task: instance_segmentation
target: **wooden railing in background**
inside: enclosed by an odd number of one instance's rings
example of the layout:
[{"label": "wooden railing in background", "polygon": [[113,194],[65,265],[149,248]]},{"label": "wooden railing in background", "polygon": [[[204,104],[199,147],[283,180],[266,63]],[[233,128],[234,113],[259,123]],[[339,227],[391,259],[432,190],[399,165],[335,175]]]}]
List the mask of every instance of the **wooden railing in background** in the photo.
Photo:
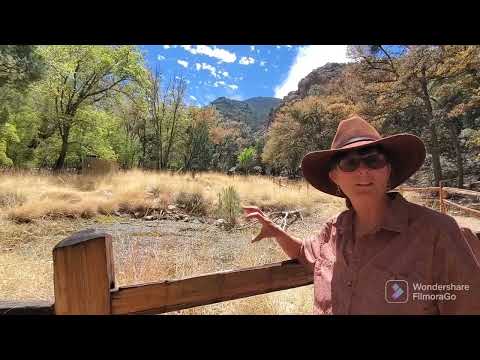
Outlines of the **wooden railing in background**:
[{"label": "wooden railing in background", "polygon": [[447,213],[446,206],[447,205],[457,208],[467,213],[476,217],[480,217],[480,211],[475,209],[469,208],[465,206],[457,204],[451,201],[447,200],[451,194],[455,195],[455,194],[469,197],[480,201],[480,192],[469,190],[450,187],[444,187],[442,180],[439,187],[402,187],[396,188],[401,192],[405,191],[422,192],[438,192],[439,202],[439,208],[442,213]]}]

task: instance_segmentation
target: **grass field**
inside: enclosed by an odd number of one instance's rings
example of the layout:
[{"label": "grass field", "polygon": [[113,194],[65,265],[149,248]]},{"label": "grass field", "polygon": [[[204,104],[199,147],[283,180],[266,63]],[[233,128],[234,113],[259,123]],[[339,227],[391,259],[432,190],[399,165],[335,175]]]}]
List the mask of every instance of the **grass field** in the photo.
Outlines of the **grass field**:
[{"label": "grass field", "polygon": [[[152,209],[164,209],[175,203],[181,194],[197,194],[204,204],[206,218],[216,219],[217,194],[227,186],[233,186],[239,194],[242,205],[256,205],[267,211],[291,209],[301,209],[306,221],[295,224],[288,230],[299,237],[309,236],[311,230],[344,207],[340,199],[320,193],[302,182],[297,185],[280,186],[267,177],[255,176],[228,176],[216,173],[197,174],[194,179],[189,175],[131,171],[105,177],[88,177],[73,175],[45,175],[11,174],[0,179],[0,264],[0,300],[53,300],[53,268],[51,252],[56,243],[76,231],[89,227],[101,228],[111,233],[113,238],[116,279],[119,286],[144,282],[185,277],[209,272],[260,265],[288,259],[271,238],[252,245],[250,240],[259,228],[229,232],[206,223],[197,225],[171,221],[156,221],[147,225],[144,220],[115,216],[119,212],[126,213],[145,212]],[[314,289],[310,286],[294,289],[185,310],[179,313],[198,314],[282,314],[311,313]]]},{"label": "grass field", "polygon": [[[272,238],[251,245],[250,240],[259,229],[226,231],[209,223],[196,224],[179,221],[157,221],[149,222],[132,217],[135,212],[147,213],[153,209],[165,209],[178,201],[182,194],[195,194],[202,202],[205,218],[216,219],[217,194],[227,186],[233,186],[239,194],[242,205],[256,205],[267,211],[303,208],[304,222],[295,222],[287,231],[300,238],[310,236],[327,218],[344,209],[343,200],[319,192],[302,182],[292,185],[280,186],[267,177],[255,176],[228,176],[216,173],[197,174],[196,176],[136,171],[130,171],[109,176],[88,177],[73,175],[38,175],[15,173],[0,177],[0,277],[0,300],[42,300],[53,301],[53,276],[52,249],[58,242],[79,230],[94,227],[109,232],[113,239],[116,283],[120,286],[192,276],[204,273],[261,265],[288,259]],[[184,310],[176,313],[187,314],[311,314],[313,302],[313,287],[307,286],[299,288]],[[460,224],[480,231],[480,221],[457,214],[456,219]],[[434,207],[434,203],[427,203],[414,193],[404,193],[406,199]]]}]

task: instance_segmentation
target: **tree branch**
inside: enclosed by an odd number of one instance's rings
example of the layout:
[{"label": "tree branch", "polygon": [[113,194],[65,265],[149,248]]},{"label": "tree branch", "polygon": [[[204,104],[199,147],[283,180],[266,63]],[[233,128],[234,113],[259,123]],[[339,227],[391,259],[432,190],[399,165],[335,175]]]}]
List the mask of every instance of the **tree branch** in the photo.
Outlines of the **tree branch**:
[{"label": "tree branch", "polygon": [[105,92],[111,89],[115,86],[121,82],[126,80],[127,78],[128,77],[123,77],[121,78],[105,88],[102,89],[92,93],[85,95],[84,98],[85,99],[89,97],[97,95]]}]

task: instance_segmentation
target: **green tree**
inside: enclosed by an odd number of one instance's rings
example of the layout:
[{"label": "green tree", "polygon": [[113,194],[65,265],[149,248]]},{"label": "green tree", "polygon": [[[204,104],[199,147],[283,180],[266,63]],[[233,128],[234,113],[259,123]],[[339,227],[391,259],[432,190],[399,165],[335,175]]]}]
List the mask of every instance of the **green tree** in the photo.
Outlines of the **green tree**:
[{"label": "green tree", "polygon": [[7,155],[7,147],[8,143],[13,142],[20,142],[16,130],[15,125],[8,123],[8,118],[9,116],[8,111],[5,107],[0,113],[0,165],[5,166],[12,166],[13,162]]},{"label": "green tree", "polygon": [[180,139],[179,129],[185,119],[185,112],[184,99],[187,87],[186,81],[182,77],[175,76],[171,78],[165,88],[162,89],[162,77],[157,69],[154,73],[150,73],[147,92],[149,108],[149,125],[151,132],[147,139],[147,123],[145,129],[145,140],[151,142],[148,145],[152,148],[151,155],[157,169],[164,169],[169,167],[173,158],[179,158],[178,150]]},{"label": "green tree", "polygon": [[243,149],[238,156],[238,160],[239,166],[244,172],[248,174],[249,171],[253,165],[255,160],[256,152],[255,148],[253,147],[249,147],[244,149]]},{"label": "green tree", "polygon": [[278,170],[284,169],[290,174],[296,174],[303,156],[310,151],[329,148],[339,121],[356,111],[356,107],[343,97],[329,95],[327,96],[309,96],[301,100],[283,107],[277,114],[275,119],[266,136],[266,142],[262,156],[263,161]]},{"label": "green tree", "polygon": [[0,164],[11,166],[15,157],[15,148],[21,141],[14,121],[17,113],[21,111],[28,93],[29,85],[38,80],[42,76],[43,62],[39,55],[35,46],[27,45],[0,45],[0,148]]},{"label": "green tree", "polygon": [[70,138],[72,130],[81,125],[77,112],[82,109],[105,100],[115,92],[127,91],[130,81],[144,81],[146,74],[142,56],[134,46],[42,46],[39,50],[46,63],[46,76],[39,84],[38,93],[47,104],[48,112],[44,125],[47,137],[55,132],[60,136],[61,144],[58,156],[54,166],[55,170],[61,169],[64,165],[70,143]]},{"label": "green tree", "polygon": [[189,109],[187,119],[187,125],[184,132],[183,145],[183,168],[186,170],[194,169],[199,170],[205,170],[210,166],[213,149],[213,145],[211,137],[211,133],[212,129],[218,120],[218,114],[214,107],[200,108],[193,107]]},{"label": "green tree", "polygon": [[19,89],[24,88],[30,83],[37,80],[41,77],[43,67],[43,63],[41,57],[36,50],[36,46],[28,45],[0,45],[0,88],[7,85],[15,87]]},{"label": "green tree", "polygon": [[112,146],[118,156],[118,160],[121,167],[127,169],[138,166],[143,163],[146,156],[146,150],[144,138],[144,129],[146,125],[146,120],[148,116],[148,107],[147,100],[143,93],[141,88],[138,88],[136,92],[132,92],[130,97],[120,96],[115,98],[115,102],[111,109],[116,116],[118,120],[116,124],[116,129],[113,133],[112,138]]}]

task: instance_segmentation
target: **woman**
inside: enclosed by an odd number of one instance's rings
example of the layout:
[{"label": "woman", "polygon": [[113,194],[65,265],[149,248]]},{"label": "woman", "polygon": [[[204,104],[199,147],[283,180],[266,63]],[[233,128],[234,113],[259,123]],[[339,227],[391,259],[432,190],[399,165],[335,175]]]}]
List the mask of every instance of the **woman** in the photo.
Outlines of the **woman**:
[{"label": "woman", "polygon": [[246,218],[257,218],[262,225],[261,231],[252,242],[273,236],[287,255],[298,260],[313,270],[314,279],[314,314],[480,314],[480,266],[470,246],[453,218],[422,206],[408,202],[398,193],[388,191],[402,183],[421,167],[425,158],[425,146],[418,137],[408,134],[400,134],[382,138],[374,128],[360,117],[354,116],[340,122],[330,150],[310,152],[302,159],[302,171],[307,181],[318,190],[329,194],[346,198],[348,209],[326,222],[318,233],[304,242],[286,233],[269,219],[256,207],[245,207]]}]

